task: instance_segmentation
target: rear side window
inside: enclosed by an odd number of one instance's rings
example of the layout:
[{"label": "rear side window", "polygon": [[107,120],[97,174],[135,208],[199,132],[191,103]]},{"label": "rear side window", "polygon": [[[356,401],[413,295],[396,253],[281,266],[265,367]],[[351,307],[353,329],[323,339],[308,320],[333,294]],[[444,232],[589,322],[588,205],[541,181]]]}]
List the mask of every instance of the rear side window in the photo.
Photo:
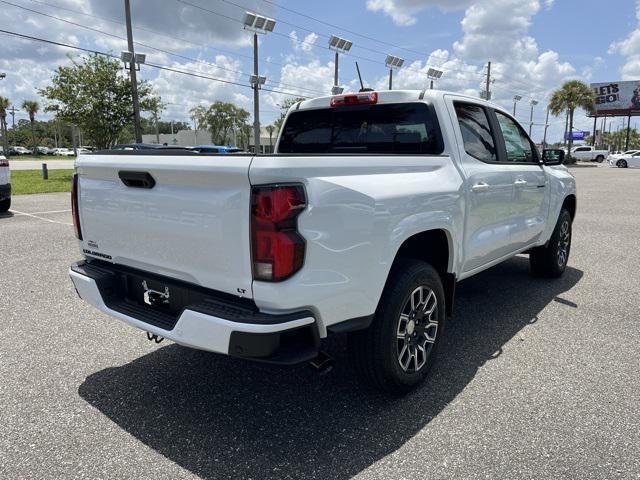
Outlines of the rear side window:
[{"label": "rear side window", "polygon": [[496,111],[497,117],[505,143],[507,161],[521,163],[537,163],[538,159],[533,145],[521,127],[513,120],[500,112]]},{"label": "rear side window", "polygon": [[326,109],[294,111],[288,116],[279,144],[279,153],[359,153],[382,154],[440,154],[444,150],[435,112],[424,103],[413,104],[387,104],[344,106]]},{"label": "rear side window", "polygon": [[497,162],[497,155],[496,146],[490,124],[485,109],[481,106],[469,104],[455,103],[455,109],[463,139],[464,146],[466,153],[480,160],[487,162]]}]

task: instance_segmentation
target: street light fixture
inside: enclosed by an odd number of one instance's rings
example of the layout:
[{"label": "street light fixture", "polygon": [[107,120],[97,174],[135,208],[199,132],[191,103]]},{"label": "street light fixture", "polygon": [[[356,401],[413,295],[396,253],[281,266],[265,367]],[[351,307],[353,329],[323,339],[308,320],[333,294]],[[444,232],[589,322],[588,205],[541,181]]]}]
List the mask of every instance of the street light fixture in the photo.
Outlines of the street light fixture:
[{"label": "street light fixture", "polygon": [[253,74],[250,78],[250,82],[254,92],[254,137],[255,153],[260,154],[260,132],[259,109],[259,91],[261,87],[266,81],[266,76],[259,76],[258,61],[258,34],[265,34],[274,30],[276,24],[275,20],[252,12],[246,11],[244,17],[243,24],[243,28],[253,32]]},{"label": "street light fixture", "polygon": [[391,55],[387,55],[385,62],[386,67],[389,68],[389,90],[392,90],[392,83],[393,69],[397,68],[401,68],[404,62],[404,59]]},{"label": "street light fixture", "polygon": [[539,103],[537,100],[533,100],[533,98],[530,102],[531,107],[530,116],[529,135],[530,137],[532,133],[533,119],[533,114],[534,106],[538,104]]},{"label": "street light fixture", "polygon": [[522,96],[520,95],[514,95],[513,100],[513,115],[515,118],[516,112],[516,105],[518,101],[522,100]]},{"label": "street light fixture", "polygon": [[120,57],[120,58],[124,65],[125,69],[131,69],[133,65],[133,67],[136,71],[140,71],[140,65],[146,63],[146,54],[135,53],[128,51],[122,51]]},{"label": "street light fixture", "polygon": [[427,76],[430,80],[430,89],[433,89],[434,81],[435,80],[437,80],[441,78],[444,72],[441,70],[436,69],[432,68],[429,68],[427,72]]},{"label": "street light fixture", "polygon": [[336,95],[342,93],[344,90],[344,88],[338,86],[339,69],[339,53],[348,53],[353,45],[352,41],[333,35],[331,35],[328,43],[329,49],[335,51],[334,68],[334,84],[332,88],[332,95]]}]

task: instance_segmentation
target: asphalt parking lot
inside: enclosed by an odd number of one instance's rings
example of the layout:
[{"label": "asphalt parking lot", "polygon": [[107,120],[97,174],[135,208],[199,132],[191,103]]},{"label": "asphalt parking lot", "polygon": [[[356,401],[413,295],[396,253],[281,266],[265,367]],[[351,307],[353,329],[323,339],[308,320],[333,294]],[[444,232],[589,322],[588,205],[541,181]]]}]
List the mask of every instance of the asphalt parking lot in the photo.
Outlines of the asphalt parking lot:
[{"label": "asphalt parking lot", "polygon": [[68,193],[14,197],[14,213],[0,219],[0,478],[151,478],[156,479],[291,478],[343,479],[348,478],[640,478],[640,218],[639,213],[640,170],[606,168],[573,169],[580,190],[569,269],[561,280],[550,281],[531,278],[526,257],[518,257],[459,284],[454,318],[450,321],[440,360],[424,388],[404,398],[392,399],[359,388],[346,360],[344,339],[333,340],[326,348],[337,358],[334,370],[321,377],[304,365],[288,368],[249,363],[183,348],[170,343],[152,344],[142,333],[94,310],[78,299],[67,274],[67,266],[80,257],[71,227]]}]

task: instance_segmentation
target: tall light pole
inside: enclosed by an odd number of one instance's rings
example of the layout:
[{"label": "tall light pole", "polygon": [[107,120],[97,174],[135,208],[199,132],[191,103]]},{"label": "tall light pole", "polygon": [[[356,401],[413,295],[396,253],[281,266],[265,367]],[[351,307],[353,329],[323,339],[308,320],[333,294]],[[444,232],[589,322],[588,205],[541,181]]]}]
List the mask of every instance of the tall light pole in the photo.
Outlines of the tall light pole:
[{"label": "tall light pole", "polygon": [[[140,122],[140,111],[138,94],[136,68],[136,63],[130,60],[129,67],[132,93],[134,116],[134,128],[136,143],[142,143],[142,136]],[[125,15],[127,35],[128,49],[134,59],[135,59],[135,54],[132,31],[132,26],[130,6],[130,0],[124,0],[125,10]]]},{"label": "tall light pole", "polygon": [[532,133],[533,119],[533,114],[534,106],[538,104],[539,103],[537,100],[533,100],[533,98],[530,102],[531,108],[530,115],[529,134],[530,138]]},{"label": "tall light pole", "polygon": [[427,76],[430,80],[430,89],[434,89],[434,80],[437,80],[441,78],[444,72],[440,70],[432,68],[429,68],[427,72]]},{"label": "tall light pole", "polygon": [[404,59],[391,55],[387,55],[385,62],[386,67],[389,68],[389,87],[388,85],[389,90],[392,90],[393,76],[393,70],[396,68],[401,68],[404,62]]},{"label": "tall light pole", "polygon": [[258,34],[265,34],[268,32],[272,32],[276,24],[275,20],[247,11],[244,17],[244,29],[253,32],[253,73],[250,78],[250,82],[254,92],[254,142],[256,155],[260,153],[260,132],[259,109],[259,91],[261,87],[266,81],[266,76],[259,76],[258,59]]},{"label": "tall light pole", "polygon": [[514,95],[513,100],[513,115],[515,118],[516,112],[516,105],[518,101],[522,100],[522,96],[518,95]]},{"label": "tall light pole", "polygon": [[334,84],[332,88],[332,95],[337,95],[343,92],[344,88],[339,86],[339,53],[346,53],[350,50],[353,45],[352,41],[333,35],[331,35],[328,44],[330,49],[335,51],[334,68]]}]

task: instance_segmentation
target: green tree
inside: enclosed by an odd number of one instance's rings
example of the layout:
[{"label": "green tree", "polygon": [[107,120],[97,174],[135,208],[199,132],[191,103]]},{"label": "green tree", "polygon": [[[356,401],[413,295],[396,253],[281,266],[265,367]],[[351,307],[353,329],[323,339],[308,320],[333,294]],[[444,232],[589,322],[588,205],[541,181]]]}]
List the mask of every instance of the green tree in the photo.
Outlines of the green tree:
[{"label": "green tree", "polygon": [[[50,86],[40,90],[40,94],[51,102],[45,109],[56,113],[57,118],[78,126],[96,148],[109,148],[133,119],[131,84],[128,75],[123,73],[120,62],[98,55],[90,55],[68,67],[59,67],[54,74]],[[150,111],[150,103],[153,98],[151,85],[143,80],[138,87],[141,110]]]},{"label": "green tree", "polygon": [[290,107],[305,99],[301,97],[294,98],[290,98],[284,101],[281,105],[281,112],[279,116],[272,124],[278,129],[278,135],[283,124],[287,113]]},{"label": "green tree", "polygon": [[205,116],[205,120],[212,137],[212,141],[216,144],[224,145],[230,143],[233,133],[236,139],[249,118],[249,112],[241,108],[237,107],[232,103],[217,101],[212,104],[207,111]]},{"label": "green tree", "polygon": [[276,129],[276,128],[274,125],[270,124],[265,127],[269,135],[269,140],[271,151],[273,151],[273,141],[272,143],[273,134]]},{"label": "green tree", "polygon": [[155,127],[156,143],[160,143],[159,134],[160,134],[159,127],[159,117],[162,111],[166,108],[166,104],[163,103],[160,97],[151,97],[146,103],[147,111],[151,112],[153,120]]},{"label": "green tree", "polygon": [[4,155],[9,156],[9,150],[8,139],[6,117],[7,119],[7,111],[11,103],[9,99],[0,95],[0,132],[3,138],[3,151]]},{"label": "green tree", "polygon": [[[568,110],[569,114],[569,127],[568,132],[573,132],[573,125],[574,115],[576,108],[581,108],[588,113],[593,113],[595,109],[595,95],[592,89],[586,84],[578,80],[571,80],[564,83],[561,88],[553,92],[549,105],[550,112],[555,116],[559,116]],[[573,141],[569,134],[568,145],[568,154],[565,163],[572,162],[571,152]]]},{"label": "green tree", "polygon": [[31,139],[32,149],[35,154],[38,154],[36,149],[37,145],[34,126],[35,122],[35,115],[39,112],[40,106],[38,102],[34,100],[25,100],[22,104],[22,109],[24,109],[28,114],[31,127]]}]

